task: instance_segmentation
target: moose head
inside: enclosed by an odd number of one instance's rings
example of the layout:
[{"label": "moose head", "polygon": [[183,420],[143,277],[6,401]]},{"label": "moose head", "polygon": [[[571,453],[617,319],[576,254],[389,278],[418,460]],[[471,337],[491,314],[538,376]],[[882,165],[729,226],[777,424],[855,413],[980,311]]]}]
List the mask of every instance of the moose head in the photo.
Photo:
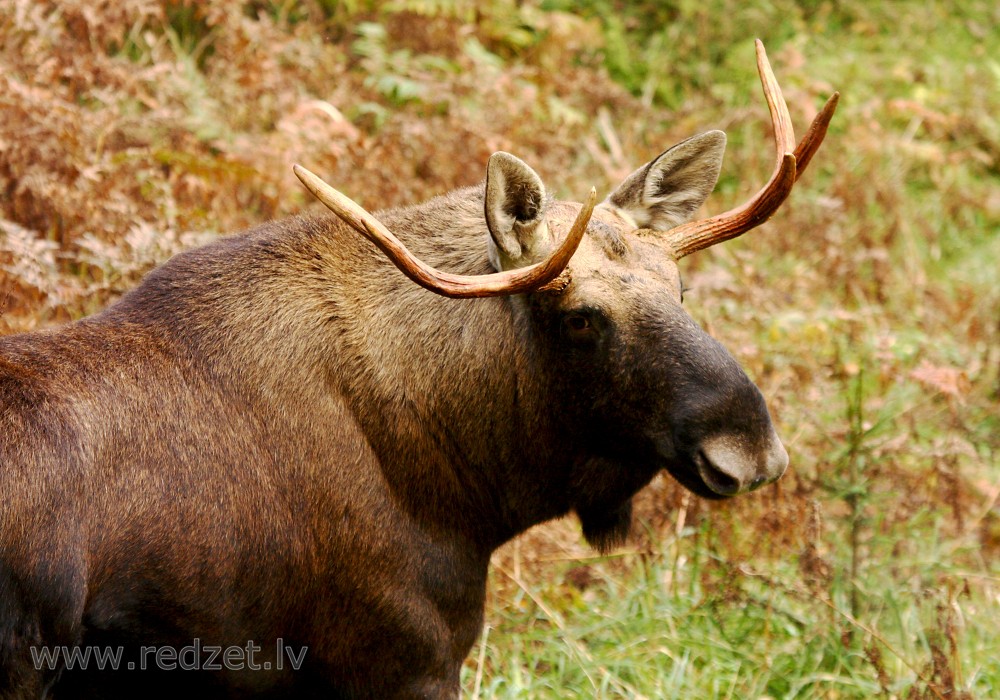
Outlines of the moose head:
[{"label": "moose head", "polygon": [[709,131],[682,141],[632,173],[599,205],[593,189],[583,205],[551,200],[539,175],[516,156],[498,151],[488,161],[484,200],[487,235],[482,242],[495,273],[469,276],[437,271],[415,256],[377,218],[300,166],[293,169],[305,186],[338,216],[380,248],[409,279],[436,293],[455,298],[520,295],[515,305],[531,333],[534,348],[551,372],[551,396],[568,426],[572,426],[587,457],[571,477],[572,502],[589,540],[604,549],[620,541],[628,531],[631,496],[663,468],[696,495],[716,500],[751,491],[778,480],[788,465],[788,455],[775,431],[761,393],[726,350],[698,326],[682,308],[683,290],[677,262],[684,256],[746,232],[767,220],[780,206],[822,142],[840,95],[833,94],[796,147],[789,113],[760,41],[756,45],[759,72],[774,129],[775,167],[769,181],[747,204],[705,220],[688,221],[715,188],[727,139],[722,131]]}]

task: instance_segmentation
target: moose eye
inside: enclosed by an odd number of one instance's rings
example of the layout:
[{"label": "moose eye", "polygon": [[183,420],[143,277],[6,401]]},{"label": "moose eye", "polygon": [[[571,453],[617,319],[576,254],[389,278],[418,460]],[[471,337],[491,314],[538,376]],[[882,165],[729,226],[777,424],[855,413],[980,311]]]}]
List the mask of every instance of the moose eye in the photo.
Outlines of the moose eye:
[{"label": "moose eye", "polygon": [[597,334],[597,330],[592,319],[589,314],[576,312],[566,315],[563,319],[563,331],[565,336],[569,339],[575,341],[582,341],[593,340]]}]

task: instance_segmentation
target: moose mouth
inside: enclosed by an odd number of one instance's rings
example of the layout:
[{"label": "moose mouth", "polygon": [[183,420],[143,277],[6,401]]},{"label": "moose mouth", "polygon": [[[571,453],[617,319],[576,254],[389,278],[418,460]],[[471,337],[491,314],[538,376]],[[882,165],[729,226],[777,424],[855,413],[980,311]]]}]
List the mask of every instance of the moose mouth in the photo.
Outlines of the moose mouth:
[{"label": "moose mouth", "polygon": [[664,469],[677,481],[687,489],[699,497],[711,500],[721,500],[729,498],[739,493],[739,487],[737,481],[715,468],[700,449],[691,456],[679,454],[665,462]]},{"label": "moose mouth", "polygon": [[779,477],[788,461],[781,443],[776,441],[782,460],[777,458],[773,478],[768,478],[766,473],[754,473],[752,478],[742,480],[737,476],[743,471],[758,471],[751,464],[740,464],[741,456],[738,452],[718,449],[718,441],[704,439],[680,444],[675,438],[659,435],[633,442],[628,450],[608,450],[609,444],[605,442],[603,458],[617,465],[632,465],[627,470],[628,474],[638,480],[627,479],[621,485],[627,489],[625,482],[635,485],[635,491],[649,482],[658,471],[663,470],[667,472],[686,489],[699,497],[710,500],[723,500],[758,489]]},{"label": "moose mouth", "polygon": [[656,464],[661,469],[667,472],[686,489],[699,497],[711,500],[722,500],[734,496],[738,491],[736,480],[714,468],[707,456],[696,444],[689,446],[680,446],[674,437],[666,437],[661,434],[652,437],[645,445],[643,462]]},{"label": "moose mouth", "polygon": [[733,447],[734,443],[730,436],[725,436],[702,440],[692,450],[680,450],[671,458],[666,459],[664,468],[685,487],[700,497],[719,500],[754,491],[780,478],[788,464],[788,455],[783,445],[772,430],[772,438],[761,455],[748,454],[742,449]]}]

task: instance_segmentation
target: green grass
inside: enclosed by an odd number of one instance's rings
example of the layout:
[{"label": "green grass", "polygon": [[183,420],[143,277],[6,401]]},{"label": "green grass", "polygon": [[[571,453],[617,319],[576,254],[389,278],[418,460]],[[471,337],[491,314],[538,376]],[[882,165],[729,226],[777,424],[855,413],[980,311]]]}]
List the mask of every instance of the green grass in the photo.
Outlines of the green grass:
[{"label": "green grass", "polygon": [[[992,697],[1000,682],[1000,637],[996,634],[995,604],[963,588],[970,571],[947,563],[958,555],[952,543],[926,539],[910,557],[894,557],[889,567],[871,567],[854,580],[847,580],[838,561],[844,553],[828,552],[830,580],[824,582],[822,572],[804,572],[800,552],[778,560],[736,563],[711,547],[711,524],[707,521],[700,532],[661,542],[662,550],[622,562],[581,562],[548,569],[546,578],[527,583],[504,567],[494,572],[497,588],[486,633],[467,663],[462,681],[470,697],[564,698],[569,697],[747,698]],[[865,601],[859,615],[850,614],[850,600],[857,590]],[[576,570],[586,570],[589,583],[581,590]]]},{"label": "green grass", "polygon": [[746,200],[765,180],[772,161],[768,122],[753,65],[753,38],[763,39],[799,132],[831,91],[843,96],[826,142],[782,210],[758,231],[685,260],[686,307],[733,352],[763,390],[793,462],[777,486],[725,504],[698,502],[664,479],[638,496],[634,537],[621,553],[601,559],[586,549],[572,520],[539,527],[495,557],[483,640],[469,656],[463,675],[464,694],[482,698],[646,697],[651,698],[994,698],[1000,694],[1000,218],[1000,5],[991,1],[870,3],[858,0],[563,1],[447,0],[155,3],[127,0],[94,9],[90,0],[65,0],[57,12],[30,3],[0,26],[0,75],[9,83],[0,130],[0,179],[8,196],[0,200],[0,331],[24,330],[94,312],[119,296],[156,263],[210,236],[309,207],[289,168],[302,161],[371,208],[410,203],[481,179],[489,152],[509,149],[530,163],[559,197],[578,198],[593,185],[605,193],[628,172],[685,136],[710,128],[724,128],[730,142],[711,214]]}]

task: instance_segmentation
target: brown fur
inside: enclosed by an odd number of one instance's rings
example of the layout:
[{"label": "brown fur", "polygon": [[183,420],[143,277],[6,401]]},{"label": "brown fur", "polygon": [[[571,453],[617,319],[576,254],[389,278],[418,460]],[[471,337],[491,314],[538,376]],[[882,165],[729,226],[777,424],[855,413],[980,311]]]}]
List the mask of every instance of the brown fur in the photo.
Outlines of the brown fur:
[{"label": "brown fur", "polygon": [[[452,697],[458,693],[458,670],[480,629],[489,555],[497,546],[536,523],[576,510],[591,541],[606,549],[627,534],[631,496],[665,467],[702,495],[711,495],[692,472],[681,437],[728,426],[752,443],[771,427],[760,395],[725,352],[699,330],[680,308],[676,265],[608,206],[599,210],[572,264],[573,283],[564,293],[459,301],[439,297],[410,283],[374,247],[333,218],[300,218],[269,224],[177,256],[106,312],[51,331],[0,339],[0,697],[107,697],[139,691],[168,696],[198,688],[229,696]],[[139,645],[241,645],[252,639],[268,653],[279,636],[289,646],[309,645],[300,671],[119,673],[34,671],[29,653],[31,645],[125,644],[131,653]],[[379,214],[416,254],[442,269],[469,274],[490,273],[483,187],[457,191],[418,207]],[[569,342],[561,318],[580,307],[601,306],[606,336]],[[580,205],[553,203],[545,215],[560,236]]]}]

